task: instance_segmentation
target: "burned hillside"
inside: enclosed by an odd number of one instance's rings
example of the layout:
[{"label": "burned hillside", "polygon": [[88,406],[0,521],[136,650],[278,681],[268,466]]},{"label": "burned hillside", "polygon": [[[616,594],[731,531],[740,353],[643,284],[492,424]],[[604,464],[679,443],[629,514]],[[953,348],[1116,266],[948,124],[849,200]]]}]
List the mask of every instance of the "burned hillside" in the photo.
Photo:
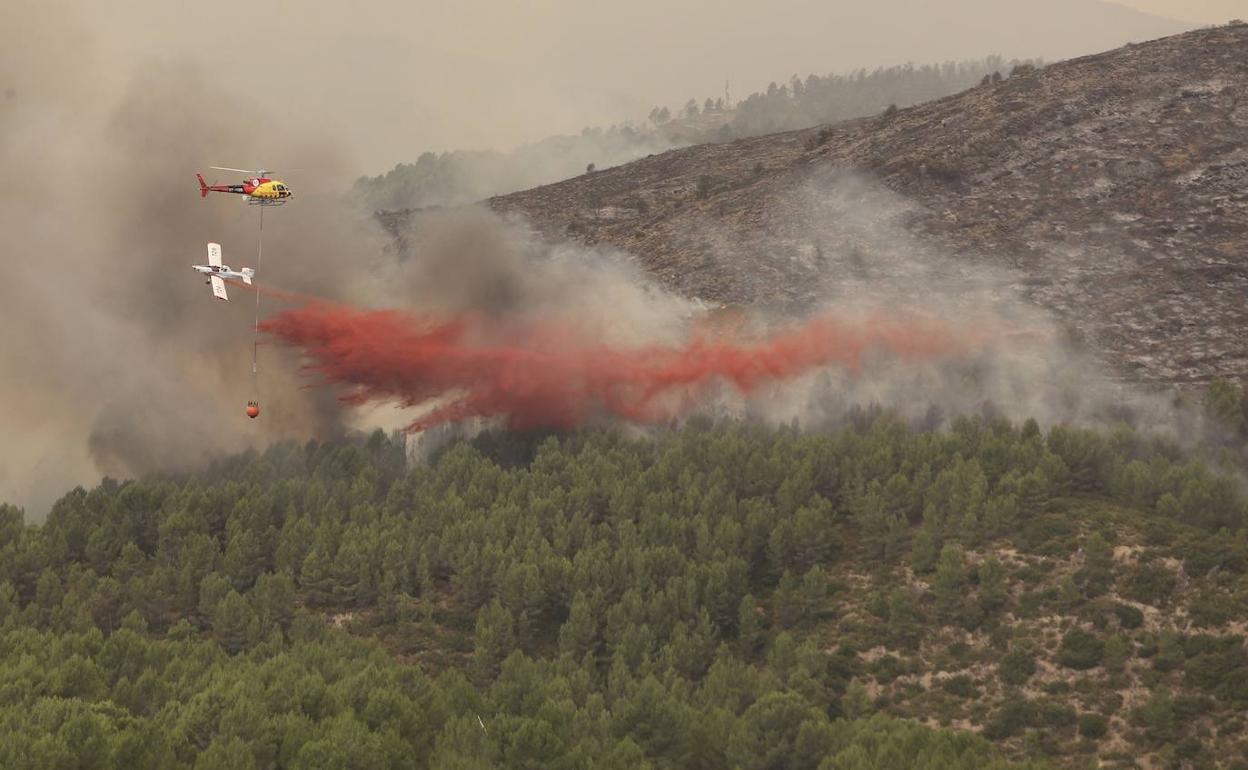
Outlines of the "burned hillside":
[{"label": "burned hillside", "polygon": [[[929,281],[992,274],[998,287],[1049,310],[1117,372],[1130,379],[1179,384],[1204,382],[1215,376],[1248,376],[1248,191],[1248,25],[1238,23],[1131,46],[1034,70],[1025,68],[946,99],[861,120],[733,142],[682,149],[489,201],[494,210],[523,218],[546,237],[622,248],[665,284],[706,301],[795,305],[920,272],[910,290],[922,291]],[[388,228],[401,233],[410,212],[382,214]]]}]

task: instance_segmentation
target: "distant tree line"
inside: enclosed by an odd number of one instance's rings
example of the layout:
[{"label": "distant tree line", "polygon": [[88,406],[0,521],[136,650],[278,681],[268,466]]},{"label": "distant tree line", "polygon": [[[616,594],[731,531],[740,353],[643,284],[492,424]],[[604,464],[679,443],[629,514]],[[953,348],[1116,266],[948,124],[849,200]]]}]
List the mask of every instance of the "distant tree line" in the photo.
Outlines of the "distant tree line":
[{"label": "distant tree line", "polygon": [[956,93],[1017,64],[993,56],[981,60],[921,66],[910,65],[839,75],[793,77],[788,84],[771,84],[765,92],[752,94],[736,105],[726,105],[724,98],[690,99],[674,113],[666,106],[654,106],[645,125],[622,124],[605,128],[586,128],[578,135],[554,136],[509,152],[457,150],[441,153],[424,152],[415,163],[401,163],[383,175],[357,179],[352,193],[367,210],[389,210],[459,205],[576,176],[591,163],[599,170],[678,147],[796,129],[879,113],[890,107],[903,107]]},{"label": "distant tree line", "polygon": [[460,205],[478,202],[491,196],[528,188],[575,176],[592,164],[598,169],[613,166],[671,148],[675,141],[660,131],[623,124],[606,128],[586,128],[578,135],[554,136],[509,152],[456,150],[439,154],[426,151],[412,164],[401,163],[382,176],[358,178],[351,193],[364,208],[377,211]]},{"label": "distant tree line", "polygon": [[794,75],[787,84],[771,83],[765,92],[752,94],[737,105],[731,124],[733,135],[748,136],[798,129],[881,113],[890,108],[906,107],[957,93],[1011,69],[1021,63],[993,56],[980,60],[918,66],[910,64],[870,71],[858,70],[847,75],[810,75],[804,80]]}]

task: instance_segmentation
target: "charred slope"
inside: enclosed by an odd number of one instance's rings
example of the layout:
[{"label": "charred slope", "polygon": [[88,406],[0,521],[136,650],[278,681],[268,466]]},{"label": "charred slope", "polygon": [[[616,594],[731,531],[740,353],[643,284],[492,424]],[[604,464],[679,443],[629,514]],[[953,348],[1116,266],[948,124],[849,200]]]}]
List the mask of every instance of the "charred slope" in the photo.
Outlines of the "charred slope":
[{"label": "charred slope", "polygon": [[[929,260],[948,254],[957,269],[1005,268],[1008,283],[1024,297],[1052,311],[1125,375],[1158,382],[1202,382],[1215,375],[1248,376],[1248,24],[1202,30],[1065,62],[913,108],[832,126],[671,151],[605,171],[489,200],[499,212],[523,216],[546,236],[624,248],[664,283],[705,299],[742,303],[799,302],[845,288],[846,283],[896,273],[898,238],[881,230],[898,231]],[[403,212],[384,215],[389,225],[402,230]],[[847,201],[864,203],[848,226]]]}]

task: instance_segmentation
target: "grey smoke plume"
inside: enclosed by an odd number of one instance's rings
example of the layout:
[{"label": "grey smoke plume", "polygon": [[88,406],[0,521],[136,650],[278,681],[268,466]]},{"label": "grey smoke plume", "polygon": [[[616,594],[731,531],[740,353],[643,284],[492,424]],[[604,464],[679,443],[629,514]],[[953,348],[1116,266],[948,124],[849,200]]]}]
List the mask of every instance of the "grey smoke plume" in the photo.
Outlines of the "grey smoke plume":
[{"label": "grey smoke plume", "polygon": [[435,311],[443,314],[482,313],[507,321],[574,321],[581,330],[607,342],[620,345],[677,341],[700,309],[699,304],[663,288],[644,274],[627,255],[609,248],[590,248],[576,244],[543,242],[520,221],[508,221],[480,206],[454,210],[426,212],[416,216],[406,237],[407,253],[402,261],[383,266],[379,272],[387,292],[377,295],[386,306]]},{"label": "grey smoke plume", "polygon": [[14,13],[22,21],[0,30],[0,94],[0,178],[0,249],[6,256],[5,280],[0,281],[0,325],[7,337],[0,349],[0,497],[24,506],[36,517],[72,483],[92,483],[100,473],[123,476],[195,466],[214,455],[290,436],[336,435],[342,416],[331,394],[299,389],[298,373],[284,352],[262,348],[258,387],[264,419],[250,423],[241,412],[250,397],[254,295],[231,288],[231,303],[216,302],[188,266],[205,261],[205,242],[219,240],[230,265],[256,267],[260,210],[221,194],[200,201],[193,172],[208,166],[271,163],[297,170],[286,178],[297,189],[297,204],[266,212],[262,281],[307,292],[352,297],[356,272],[381,252],[381,232],[326,191],[346,189],[352,164],[336,144],[309,127],[274,125],[261,106],[235,98],[201,66],[185,62],[155,62],[133,74],[116,72],[90,48],[90,37],[52,4],[18,3]]},{"label": "grey smoke plume", "polygon": [[816,423],[837,419],[856,406],[875,404],[894,410],[915,423],[936,426],[959,414],[990,413],[1019,421],[1035,417],[1043,426],[1064,423],[1110,426],[1121,422],[1178,437],[1194,437],[1203,431],[1201,415],[1176,408],[1172,394],[1120,381],[1086,348],[1071,341],[1051,314],[1022,299],[1022,277],[1005,267],[946,253],[916,234],[909,225],[920,215],[917,204],[861,174],[835,169],[815,174],[809,183],[778,203],[775,218],[797,257],[787,267],[794,282],[811,288],[814,307],[850,312],[896,307],[995,332],[995,338],[969,359],[920,364],[874,359],[861,374],[828,371],[782,386],[754,409],[777,419],[798,419]]}]

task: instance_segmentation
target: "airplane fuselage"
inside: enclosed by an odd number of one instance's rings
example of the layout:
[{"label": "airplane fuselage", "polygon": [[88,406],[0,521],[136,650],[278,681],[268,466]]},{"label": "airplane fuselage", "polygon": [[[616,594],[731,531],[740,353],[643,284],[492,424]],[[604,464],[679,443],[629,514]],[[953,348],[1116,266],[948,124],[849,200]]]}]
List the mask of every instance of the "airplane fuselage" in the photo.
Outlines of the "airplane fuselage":
[{"label": "airplane fuselage", "polygon": [[254,272],[246,268],[240,271],[234,271],[229,266],[223,265],[219,266],[209,265],[192,265],[193,270],[210,278],[213,276],[219,277],[225,280],[231,280],[240,281],[247,284],[251,284]]}]

